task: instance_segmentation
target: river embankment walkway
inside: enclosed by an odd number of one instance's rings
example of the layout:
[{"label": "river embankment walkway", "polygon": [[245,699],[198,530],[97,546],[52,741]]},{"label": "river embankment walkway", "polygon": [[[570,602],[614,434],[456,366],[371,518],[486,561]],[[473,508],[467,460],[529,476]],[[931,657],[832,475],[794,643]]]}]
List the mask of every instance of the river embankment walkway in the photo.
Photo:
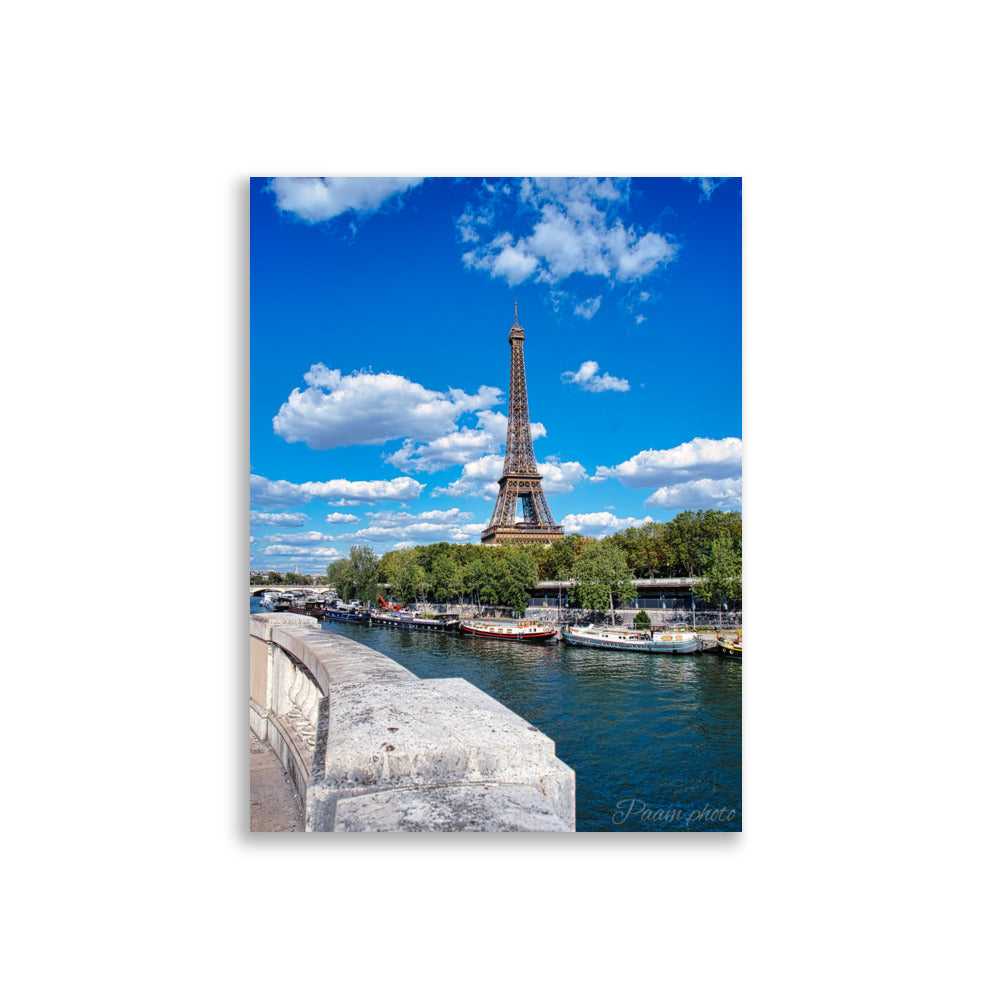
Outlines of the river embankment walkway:
[{"label": "river embankment walkway", "polygon": [[303,817],[293,788],[279,759],[272,749],[250,731],[250,832],[302,832],[304,828]]}]

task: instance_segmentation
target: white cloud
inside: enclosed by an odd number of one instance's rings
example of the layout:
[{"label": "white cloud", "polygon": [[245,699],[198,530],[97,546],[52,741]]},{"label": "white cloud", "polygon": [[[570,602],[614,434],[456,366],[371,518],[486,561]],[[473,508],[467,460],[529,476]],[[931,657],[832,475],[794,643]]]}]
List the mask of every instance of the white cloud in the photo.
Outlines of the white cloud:
[{"label": "white cloud", "polygon": [[630,387],[628,380],[615,377],[608,374],[598,375],[599,364],[591,360],[583,363],[576,373],[570,371],[564,372],[561,377],[563,382],[577,384],[584,390],[593,392],[616,391],[629,391]]},{"label": "white cloud", "polygon": [[360,216],[367,216],[377,211],[391,199],[420,184],[423,178],[397,178],[375,177],[351,178],[294,178],[273,178],[268,187],[275,195],[277,207],[282,211],[292,213],[308,223],[322,222],[346,212],[353,212]]},{"label": "white cloud", "polygon": [[562,519],[562,524],[566,533],[580,533],[591,537],[602,538],[631,527],[637,527],[654,520],[650,515],[640,519],[630,517],[622,518],[617,517],[607,511],[568,515]]},{"label": "white cloud", "polygon": [[601,306],[601,295],[588,299],[574,307],[574,314],[589,319],[593,317]]},{"label": "white cloud", "polygon": [[250,525],[286,526],[290,527],[304,525],[307,516],[303,513],[267,513],[256,511],[250,511]]},{"label": "white cloud", "polygon": [[390,440],[408,437],[426,442],[457,430],[457,417],[464,413],[493,407],[500,401],[501,393],[497,387],[481,386],[474,396],[456,388],[443,392],[430,390],[401,376],[388,373],[359,372],[346,376],[321,364],[314,364],[304,376],[308,389],[294,389],[272,421],[275,432],[289,443],[304,442],[312,449],[324,449],[353,444],[382,444]]},{"label": "white cloud", "polygon": [[729,178],[723,177],[702,177],[698,178],[684,178],[687,180],[697,183],[700,191],[698,202],[709,201],[713,192]]},{"label": "white cloud", "polygon": [[265,507],[284,507],[295,506],[307,502],[312,498],[304,492],[301,485],[291,483],[285,480],[271,481],[259,475],[251,474],[250,479],[250,496],[251,502]]},{"label": "white cloud", "polygon": [[343,524],[358,523],[362,520],[358,515],[339,513],[327,514],[325,519],[328,523],[335,524]]},{"label": "white cloud", "polygon": [[446,511],[436,510],[413,513],[406,511],[384,511],[372,512],[369,516],[371,523],[378,526],[406,526],[422,522],[429,523],[451,524],[457,521],[468,521],[473,517],[472,513],[461,511],[457,508],[452,508]]},{"label": "white cloud", "polygon": [[390,481],[365,481],[331,480],[324,483],[314,482],[295,484],[284,480],[272,481],[251,473],[251,502],[265,507],[294,506],[305,503],[314,498],[330,499],[339,498],[348,501],[371,502],[383,500],[407,501],[418,498],[425,485],[409,477],[398,477]]},{"label": "white cloud", "polygon": [[431,497],[442,495],[457,496],[471,495],[494,501],[498,492],[497,482],[502,473],[504,460],[502,455],[493,454],[483,456],[464,465],[460,478],[445,487],[437,487],[431,491]]},{"label": "white cloud", "polygon": [[369,526],[337,537],[337,541],[343,543],[366,543],[383,547],[390,544],[392,548],[398,548],[402,544],[428,544],[438,541],[445,541],[458,543],[478,541],[485,524],[468,524],[474,515],[456,508],[445,510],[434,510],[421,512],[389,511],[373,512],[370,516],[371,522]]},{"label": "white cloud", "polygon": [[702,479],[660,488],[644,501],[644,507],[661,507],[668,510],[697,509],[726,509],[742,507],[742,477],[722,479]]},{"label": "white cloud", "polygon": [[[447,486],[434,488],[431,497],[442,495],[457,496],[472,496],[494,501],[498,494],[498,483],[503,471],[504,459],[503,455],[486,455],[465,465],[461,477]],[[554,458],[537,464],[538,471],[543,477],[542,488],[546,496],[571,492],[578,483],[587,478],[585,467],[577,462],[560,462]]]},{"label": "white cloud", "polygon": [[[629,181],[616,179],[544,178],[522,180],[519,192],[522,212],[533,218],[533,230],[517,239],[509,231],[501,232],[490,241],[466,252],[461,259],[467,268],[482,269],[514,286],[533,276],[535,280],[555,284],[576,273],[632,282],[671,262],[678,252],[678,244],[655,232],[642,233],[632,226],[626,227],[620,218],[608,221],[628,205]],[[474,209],[468,207],[459,224],[464,242],[480,242],[484,235],[471,224]],[[493,199],[494,208],[501,207],[501,199]]]},{"label": "white cloud", "polygon": [[616,466],[597,468],[594,479],[616,478],[625,485],[639,488],[668,486],[697,479],[725,479],[740,475],[742,467],[742,440],[734,437],[719,439],[697,438],[671,449],[663,450],[645,450]]},{"label": "white cloud", "polygon": [[485,249],[467,251],[462,257],[463,263],[468,267],[488,270],[493,277],[504,277],[511,286],[519,285],[538,268],[539,259],[522,248],[513,246],[513,236],[505,231],[493,239]]},{"label": "white cloud", "polygon": [[571,492],[578,483],[587,479],[585,467],[578,462],[559,462],[555,460],[549,460],[537,464],[538,470],[543,477],[542,487],[544,492],[547,496],[567,493]]},{"label": "white cloud", "polygon": [[308,556],[317,559],[326,559],[341,556],[341,551],[335,548],[315,548],[311,547],[277,544],[265,547],[260,554],[266,556]]},{"label": "white cloud", "polygon": [[[386,461],[405,471],[421,471],[432,472],[473,461],[476,456],[498,450],[506,441],[508,419],[505,415],[491,411],[479,411],[477,428],[463,428],[452,434],[446,435],[419,446],[411,439],[407,439],[399,450],[387,457]],[[531,423],[531,435],[533,440],[546,436],[545,426],[540,423]]]},{"label": "white cloud", "polygon": [[310,482],[302,484],[302,488],[311,496],[327,499],[334,497],[372,502],[388,500],[396,500],[405,501],[417,499],[425,485],[409,477],[397,477],[391,480],[359,481],[331,480],[324,483]]},{"label": "white cloud", "polygon": [[278,534],[270,536],[266,539],[269,543],[274,544],[305,546],[313,546],[336,541],[335,537],[316,531],[310,531],[301,533],[282,535]]},{"label": "white cloud", "polygon": [[485,524],[447,524],[436,521],[430,522],[417,522],[406,525],[371,526],[337,537],[340,542],[357,542],[384,545],[391,542],[407,541],[412,543],[429,544],[439,541],[458,543],[478,541]]}]

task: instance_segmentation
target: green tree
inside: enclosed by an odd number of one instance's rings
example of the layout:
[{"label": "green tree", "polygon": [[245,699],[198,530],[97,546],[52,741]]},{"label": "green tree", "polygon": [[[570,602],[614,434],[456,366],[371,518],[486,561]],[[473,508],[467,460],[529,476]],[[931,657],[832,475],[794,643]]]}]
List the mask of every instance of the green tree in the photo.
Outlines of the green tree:
[{"label": "green tree", "polygon": [[668,541],[676,559],[687,576],[695,576],[701,559],[702,537],[702,511],[685,511],[676,515],[668,524]]},{"label": "green tree", "polygon": [[717,605],[724,604],[730,599],[742,599],[742,575],[741,555],[736,550],[730,535],[724,534],[711,542],[710,556],[701,581],[693,589],[696,597]]},{"label": "green tree", "polygon": [[280,585],[282,582],[282,574],[276,571],[272,570],[267,572],[267,583],[270,585]]},{"label": "green tree", "polygon": [[419,596],[425,592],[427,584],[426,574],[422,566],[416,558],[405,564],[399,580],[397,599],[407,604],[415,602]]},{"label": "green tree", "polygon": [[394,600],[403,604],[415,601],[418,595],[424,592],[426,585],[426,575],[420,563],[418,551],[414,548],[409,548],[386,553],[380,562],[378,575],[386,585]]},{"label": "green tree", "polygon": [[442,603],[450,603],[461,597],[464,590],[464,572],[455,555],[449,551],[440,551],[433,562],[429,577],[429,586],[435,600]]},{"label": "green tree", "polygon": [[649,522],[643,525],[630,527],[612,536],[624,553],[633,576],[638,577],[653,576],[656,563],[656,557],[653,536],[653,523]]},{"label": "green tree", "polygon": [[481,549],[480,557],[467,568],[466,575],[467,584],[475,601],[481,605],[493,605],[502,603],[501,595],[499,566],[500,550],[492,546],[486,546]]},{"label": "green tree", "polygon": [[688,576],[700,576],[706,571],[711,559],[712,542],[725,536],[732,542],[734,552],[740,553],[742,545],[742,518],[740,512],[711,510],[683,511],[666,524],[666,540],[675,560]]},{"label": "green tree", "polygon": [[501,599],[500,603],[511,606],[515,616],[520,617],[524,615],[530,595],[530,591],[538,583],[538,566],[534,559],[526,550],[504,550],[499,565],[500,577],[499,588]]},{"label": "green tree", "polygon": [[338,598],[342,601],[351,601],[354,597],[353,574],[349,559],[341,558],[328,565],[326,577],[328,583],[334,587]]},{"label": "green tree", "polygon": [[619,604],[634,600],[637,592],[624,554],[611,538],[588,545],[574,563],[572,574],[577,583],[574,588],[574,599],[582,607],[597,611],[605,611],[610,607],[612,622],[615,621],[614,601],[617,596]]},{"label": "green tree", "polygon": [[540,578],[547,580],[563,580],[568,579],[577,554],[573,544],[570,540],[565,537],[554,542],[546,549],[538,559]]},{"label": "green tree", "polygon": [[379,590],[378,581],[379,560],[369,545],[359,546],[355,545],[350,548],[349,564],[351,571],[351,584],[358,600],[369,605],[375,601]]}]

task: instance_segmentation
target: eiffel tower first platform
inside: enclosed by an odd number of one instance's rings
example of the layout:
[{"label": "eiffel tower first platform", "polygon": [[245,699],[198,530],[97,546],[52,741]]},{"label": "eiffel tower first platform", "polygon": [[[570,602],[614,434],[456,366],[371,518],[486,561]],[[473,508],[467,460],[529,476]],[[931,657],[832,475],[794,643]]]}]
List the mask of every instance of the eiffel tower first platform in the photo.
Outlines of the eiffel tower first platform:
[{"label": "eiffel tower first platform", "polygon": [[[499,493],[490,523],[480,536],[485,545],[542,543],[549,544],[565,536],[563,529],[554,522],[541,485],[542,477],[537,470],[531,438],[523,349],[524,331],[518,322],[515,301],[515,321],[508,338],[511,349],[509,406],[505,459],[502,476],[499,480]],[[518,517],[519,501],[522,509],[522,517]]]}]

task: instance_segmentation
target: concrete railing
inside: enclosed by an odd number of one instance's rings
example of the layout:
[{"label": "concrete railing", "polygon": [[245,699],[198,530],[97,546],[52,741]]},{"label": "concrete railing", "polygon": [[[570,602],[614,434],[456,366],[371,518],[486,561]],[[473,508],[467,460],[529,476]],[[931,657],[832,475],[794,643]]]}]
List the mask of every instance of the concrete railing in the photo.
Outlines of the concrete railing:
[{"label": "concrete railing", "polygon": [[303,806],[307,831],[353,832],[456,831],[495,832],[570,832],[575,830],[575,773],[555,756],[555,744],[535,727],[461,678],[422,680],[391,659],[345,637],[321,629],[315,619],[295,614],[259,614],[250,617],[250,728],[277,752]]}]

